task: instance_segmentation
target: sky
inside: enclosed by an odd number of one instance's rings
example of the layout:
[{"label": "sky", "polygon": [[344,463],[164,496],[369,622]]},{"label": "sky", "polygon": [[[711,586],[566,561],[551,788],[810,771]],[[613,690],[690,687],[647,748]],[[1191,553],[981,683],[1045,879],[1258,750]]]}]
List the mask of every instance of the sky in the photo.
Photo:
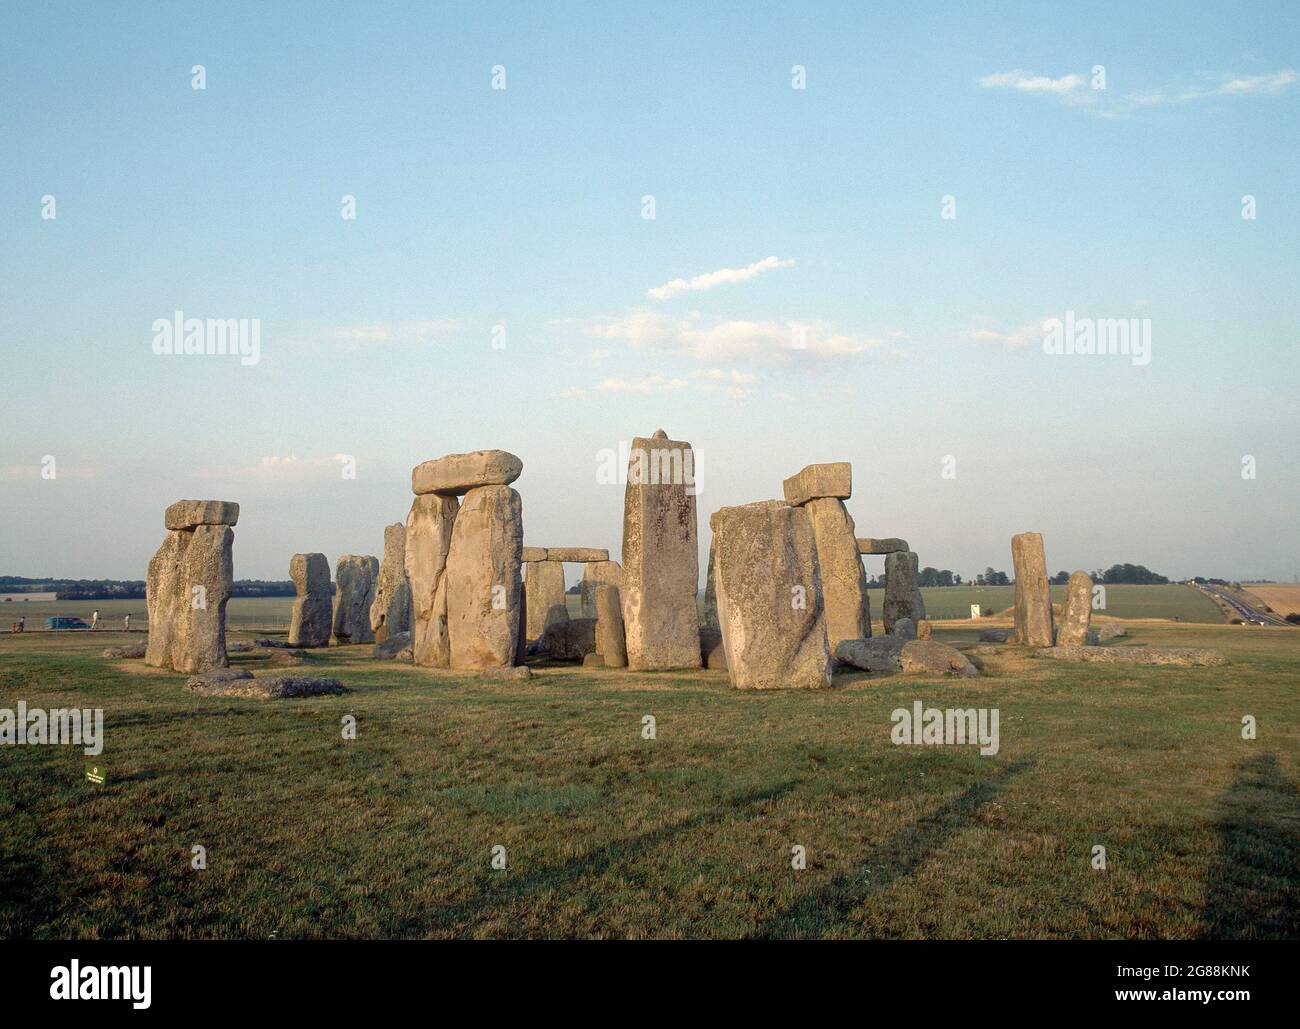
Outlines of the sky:
[{"label": "sky", "polygon": [[[696,448],[701,558],[716,508],[781,496],[781,481],[811,462],[852,461],[857,535],[907,538],[922,563],[972,576],[989,565],[1009,571],[1012,534],[1041,531],[1052,571],[1137,562],[1169,576],[1297,579],[1300,484],[1300,4],[1127,4],[210,4],[3,4],[0,28],[0,574],[141,579],[164,534],[163,509],[178,498],[238,500],[235,577],[285,579],[294,552],[381,554],[383,525],[405,520],[413,465],[445,454],[500,447],[520,456],[526,545],[621,548],[623,486],[600,480],[607,452],[659,428]],[[258,355],[160,353],[158,324],[184,318],[257,320]],[[1150,349],[1126,354],[1050,353],[1043,343],[1067,314],[1073,327],[1130,325]]]}]

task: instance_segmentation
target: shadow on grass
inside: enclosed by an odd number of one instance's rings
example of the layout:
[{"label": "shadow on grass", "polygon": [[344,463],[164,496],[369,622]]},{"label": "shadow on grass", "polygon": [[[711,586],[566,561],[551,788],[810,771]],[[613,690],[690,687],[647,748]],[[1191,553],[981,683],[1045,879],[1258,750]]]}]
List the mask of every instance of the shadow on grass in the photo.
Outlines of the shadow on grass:
[{"label": "shadow on grass", "polygon": [[995,778],[973,785],[961,794],[869,850],[855,868],[838,874],[822,887],[803,896],[785,910],[766,920],[751,934],[751,938],[819,938],[830,928],[843,922],[854,909],[913,873],[929,861],[948,839],[970,826],[972,816],[996,797],[1012,778],[1031,767],[1031,761],[1020,761],[1007,766]]},{"label": "shadow on grass", "polygon": [[536,890],[554,888],[582,877],[600,875],[618,862],[651,851],[685,832],[734,817],[738,810],[756,806],[778,798],[800,785],[796,779],[783,782],[738,796],[722,799],[705,812],[643,834],[612,841],[558,865],[544,866],[524,876],[505,880],[501,890],[452,906],[440,908],[432,926],[420,925],[419,929],[437,928],[464,932],[493,909],[510,904]]},{"label": "shadow on grass", "polygon": [[1273,753],[1265,753],[1239,763],[1232,785],[1219,797],[1216,823],[1222,842],[1219,856],[1207,874],[1206,903],[1201,915],[1202,937],[1217,939],[1286,938],[1300,937],[1300,793],[1284,776]]}]

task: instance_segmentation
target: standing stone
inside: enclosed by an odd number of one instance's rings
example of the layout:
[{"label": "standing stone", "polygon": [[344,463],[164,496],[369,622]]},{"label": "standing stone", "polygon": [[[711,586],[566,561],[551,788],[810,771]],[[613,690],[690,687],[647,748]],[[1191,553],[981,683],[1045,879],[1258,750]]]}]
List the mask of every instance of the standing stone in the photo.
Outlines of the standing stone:
[{"label": "standing stone", "polygon": [[804,506],[812,526],[816,544],[824,601],[828,643],[832,652],[841,640],[871,637],[871,621],[865,574],[856,539],[854,522],[841,499],[831,497],[811,499]]},{"label": "standing stone", "polygon": [[408,515],[405,540],[405,563],[411,594],[413,660],[415,664],[430,667],[449,667],[450,653],[447,620],[447,595],[446,566],[454,525],[460,505],[456,496],[428,495],[416,496]]},{"label": "standing stone", "polygon": [[605,667],[622,669],[627,663],[624,627],[618,585],[601,584],[595,589],[596,623],[596,652],[603,655]]},{"label": "standing stone", "polygon": [[600,586],[605,585],[621,586],[622,576],[621,566],[618,562],[606,560],[584,563],[583,578],[580,585],[581,617],[598,617],[596,609],[596,593]]},{"label": "standing stone", "polygon": [[293,605],[290,628],[287,642],[293,647],[321,647],[328,646],[332,630],[332,587],[327,557],[320,553],[294,554],[291,560],[290,571],[297,595]]},{"label": "standing stone", "polygon": [[623,582],[621,593],[629,669],[654,670],[700,667],[697,528],[694,457],[690,443],[669,440],[660,429],[651,437],[632,440],[625,499],[623,535]]},{"label": "standing stone", "polygon": [[338,646],[374,642],[374,636],[370,626],[369,612],[374,596],[379,570],[379,560],[373,556],[341,555],[336,564],[336,592],[334,609],[333,630]]},{"label": "standing stone", "polygon": [[1028,532],[1014,535],[1011,542],[1015,579],[1014,619],[1020,645],[1035,647],[1052,647],[1054,642],[1054,623],[1042,536],[1038,533]]},{"label": "standing stone", "polygon": [[[192,674],[229,666],[225,646],[225,610],[233,584],[233,532],[230,526],[238,516],[238,505],[219,501],[185,501],[168,508],[164,524],[190,526],[172,529],[149,564],[146,597],[150,633],[144,661],[150,665]],[[197,520],[204,518],[230,518],[230,523],[213,524]]]},{"label": "standing stone", "polygon": [[451,668],[479,669],[513,666],[517,651],[521,581],[520,571],[523,533],[522,502],[519,493],[505,484],[476,487],[466,494],[454,524],[446,565],[447,589],[447,620]]},{"label": "standing stone", "polygon": [[1061,626],[1056,633],[1056,646],[1085,645],[1088,641],[1090,623],[1093,582],[1086,572],[1077,569],[1068,579],[1065,603],[1063,609]]},{"label": "standing stone", "polygon": [[780,501],[767,501],[736,507],[723,507],[710,518],[714,534],[718,612],[728,671],[733,686],[742,689],[817,688],[831,685],[831,669],[816,548],[811,522],[805,510]]},{"label": "standing stone", "polygon": [[904,617],[896,620],[890,634],[907,640],[914,640],[918,638],[918,628],[916,623],[911,617]]},{"label": "standing stone", "polygon": [[[706,585],[704,597],[704,609],[702,619],[701,629],[717,630],[719,627],[717,607],[715,572],[715,550],[714,545],[711,541],[706,574]],[[707,667],[707,652],[705,652],[706,659],[705,663]]]},{"label": "standing stone", "polygon": [[405,633],[410,629],[411,594],[405,566],[405,546],[406,530],[403,524],[395,523],[384,528],[384,552],[374,596],[369,612],[370,625],[376,641],[381,642],[390,634]]},{"label": "standing stone", "polygon": [[893,634],[895,622],[903,618],[909,618],[915,623],[925,617],[924,604],[916,581],[917,555],[912,552],[896,552],[885,555],[885,595],[883,605],[883,620],[886,633]]},{"label": "standing stone", "polygon": [[569,620],[563,564],[547,561],[524,563],[525,589],[527,596],[527,620],[525,631],[529,640],[539,639],[550,625]]}]

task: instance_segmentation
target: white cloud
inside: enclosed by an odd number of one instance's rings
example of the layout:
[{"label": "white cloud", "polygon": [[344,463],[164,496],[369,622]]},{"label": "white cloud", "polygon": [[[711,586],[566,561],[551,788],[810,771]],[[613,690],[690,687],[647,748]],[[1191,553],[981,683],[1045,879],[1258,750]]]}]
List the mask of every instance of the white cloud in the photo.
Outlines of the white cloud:
[{"label": "white cloud", "polygon": [[964,338],[969,342],[1001,344],[1008,349],[1019,349],[1027,347],[1041,345],[1044,337],[1043,323],[1045,318],[1007,333],[987,329],[973,330],[966,333]]},{"label": "white cloud", "polygon": [[1130,94],[1129,100],[1136,105],[1145,106],[1180,103],[1224,96],[1257,96],[1278,94],[1298,81],[1297,73],[1290,68],[1273,73],[1250,76],[1230,76],[1217,86],[1206,88],[1200,87],[1182,91],[1160,90],[1152,92]]},{"label": "white cloud", "polygon": [[640,393],[645,394],[685,388],[688,384],[686,380],[678,378],[668,378],[662,375],[656,374],[637,379],[608,378],[601,381],[595,388],[600,392],[613,393]]},{"label": "white cloud", "polygon": [[562,400],[583,398],[587,392],[585,389],[577,387],[568,387],[552,395],[552,398]]},{"label": "white cloud", "polygon": [[743,385],[755,382],[757,377],[753,374],[735,369],[723,369],[714,367],[709,369],[697,371],[695,376],[717,382],[724,382]]},{"label": "white cloud", "polygon": [[446,339],[461,328],[461,323],[453,318],[431,320],[376,323],[365,325],[339,327],[334,332],[334,338],[349,348],[359,348],[387,345],[408,345],[438,342]]},{"label": "white cloud", "polygon": [[864,352],[879,343],[878,339],[841,333],[822,322],[802,323],[767,320],[728,320],[705,326],[697,313],[680,319],[644,309],[637,309],[619,316],[598,321],[589,326],[588,332],[595,337],[632,346],[668,351],[709,363],[740,359],[762,362],[784,361],[802,355],[818,358],[846,357]]},{"label": "white cloud", "polygon": [[770,256],[741,268],[724,268],[711,272],[697,275],[689,279],[677,278],[663,285],[648,290],[646,295],[654,299],[664,300],[683,292],[708,289],[718,285],[750,281],[767,270],[787,268],[796,264],[793,259],[781,260],[774,256]]},{"label": "white cloud", "polygon": [[1055,79],[1048,76],[1029,73],[1018,70],[988,74],[977,81],[983,88],[1011,88],[1022,92],[1055,95],[1062,95],[1071,93],[1083,85],[1085,79],[1082,75],[1071,73]]},{"label": "white cloud", "polygon": [[299,480],[330,475],[337,476],[344,460],[349,456],[337,453],[332,457],[299,458],[296,454],[284,455],[265,455],[250,465],[195,469],[194,478],[213,480],[265,479],[278,481],[289,480]]}]

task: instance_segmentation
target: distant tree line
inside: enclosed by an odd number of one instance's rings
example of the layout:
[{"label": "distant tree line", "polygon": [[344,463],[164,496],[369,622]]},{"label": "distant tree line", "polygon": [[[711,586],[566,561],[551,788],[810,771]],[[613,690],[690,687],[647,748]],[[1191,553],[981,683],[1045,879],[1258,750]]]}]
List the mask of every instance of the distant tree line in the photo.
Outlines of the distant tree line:
[{"label": "distant tree line", "polygon": [[[107,580],[34,579],[10,576],[0,576],[0,592],[22,593],[29,592],[54,592],[58,600],[104,600],[145,599],[145,580]],[[291,597],[297,595],[292,581],[238,580],[233,583],[232,597]]]}]

